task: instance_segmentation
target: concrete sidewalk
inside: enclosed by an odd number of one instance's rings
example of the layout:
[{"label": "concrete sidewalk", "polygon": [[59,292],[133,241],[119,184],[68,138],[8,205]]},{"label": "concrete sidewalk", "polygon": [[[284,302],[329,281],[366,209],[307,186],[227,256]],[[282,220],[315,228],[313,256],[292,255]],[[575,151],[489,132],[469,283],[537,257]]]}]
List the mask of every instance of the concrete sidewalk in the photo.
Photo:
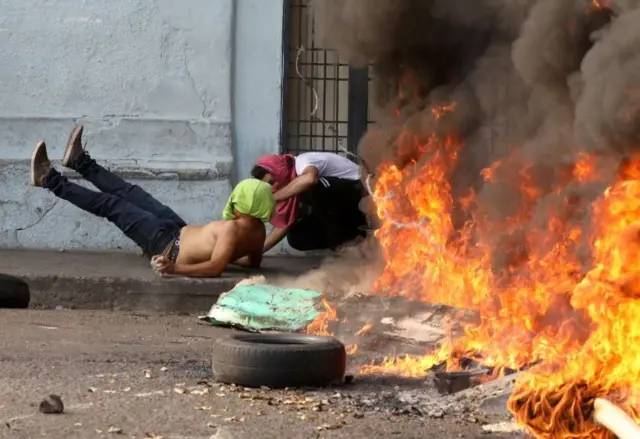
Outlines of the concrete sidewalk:
[{"label": "concrete sidewalk", "polygon": [[217,279],[162,278],[152,272],[147,260],[135,254],[124,252],[66,252],[19,250],[0,250],[0,272],[20,277],[29,283],[32,295],[31,307],[40,308],[106,309],[110,310],[167,312],[176,313],[204,313],[210,308],[220,294],[232,288],[238,281],[253,275],[262,274],[268,278],[274,276],[297,276],[319,266],[320,258],[302,257],[266,257],[261,270],[249,270],[233,267]]}]

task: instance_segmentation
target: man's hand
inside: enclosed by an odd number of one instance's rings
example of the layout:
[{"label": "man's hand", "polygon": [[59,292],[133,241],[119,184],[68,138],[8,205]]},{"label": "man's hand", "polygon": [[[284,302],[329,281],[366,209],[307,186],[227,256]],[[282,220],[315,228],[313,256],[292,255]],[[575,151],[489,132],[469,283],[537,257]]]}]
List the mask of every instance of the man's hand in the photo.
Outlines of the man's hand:
[{"label": "man's hand", "polygon": [[152,257],[151,262],[152,267],[154,271],[162,276],[174,274],[175,272],[175,264],[170,261],[166,256],[158,255]]}]

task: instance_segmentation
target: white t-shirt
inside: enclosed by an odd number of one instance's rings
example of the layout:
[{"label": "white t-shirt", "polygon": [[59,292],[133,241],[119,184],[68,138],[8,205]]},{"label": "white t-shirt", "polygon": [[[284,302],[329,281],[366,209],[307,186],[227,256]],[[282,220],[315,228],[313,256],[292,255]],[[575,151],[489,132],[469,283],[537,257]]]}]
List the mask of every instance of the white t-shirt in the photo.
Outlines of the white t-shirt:
[{"label": "white t-shirt", "polygon": [[301,175],[306,168],[310,166],[316,167],[320,178],[327,177],[333,177],[354,180],[360,180],[360,168],[357,164],[346,158],[337,154],[325,152],[309,152],[298,155],[295,160],[295,167],[297,175]]}]

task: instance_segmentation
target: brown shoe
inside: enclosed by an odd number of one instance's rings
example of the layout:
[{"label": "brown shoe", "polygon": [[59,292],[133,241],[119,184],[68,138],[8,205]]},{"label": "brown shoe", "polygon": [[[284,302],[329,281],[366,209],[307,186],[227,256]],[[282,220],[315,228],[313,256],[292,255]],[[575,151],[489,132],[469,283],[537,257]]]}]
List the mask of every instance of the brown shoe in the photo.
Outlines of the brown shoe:
[{"label": "brown shoe", "polygon": [[83,125],[76,125],[72,131],[68,141],[67,145],[62,161],[62,165],[66,167],[71,169],[75,169],[75,165],[79,156],[83,153],[82,141]]},{"label": "brown shoe", "polygon": [[51,163],[47,154],[46,145],[44,141],[40,141],[37,145],[32,154],[30,172],[30,179],[31,185],[38,187],[43,187],[44,178],[51,167]]}]

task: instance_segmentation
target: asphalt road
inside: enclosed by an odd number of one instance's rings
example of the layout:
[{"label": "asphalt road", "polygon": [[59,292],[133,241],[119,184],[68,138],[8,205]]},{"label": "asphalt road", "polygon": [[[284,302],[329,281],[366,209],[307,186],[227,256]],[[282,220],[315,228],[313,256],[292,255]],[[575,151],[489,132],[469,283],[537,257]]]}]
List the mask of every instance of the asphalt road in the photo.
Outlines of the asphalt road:
[{"label": "asphalt road", "polygon": [[[125,314],[108,312],[60,311],[0,311],[0,438],[104,438],[121,437],[132,438],[195,439],[215,437],[219,439],[347,438],[472,438],[511,437],[482,433],[480,423],[457,418],[429,419],[413,416],[368,412],[364,413],[343,402],[342,392],[358,393],[360,388],[383,390],[391,384],[370,378],[357,379],[348,389],[336,388],[312,391],[279,391],[235,389],[216,383],[210,373],[210,347],[212,340],[223,334],[223,330],[200,324],[194,317]],[[47,415],[38,412],[38,405],[42,398],[51,393],[61,395],[66,407],[65,414]],[[389,346],[378,339],[359,350],[360,357],[351,358],[352,366],[387,350]],[[362,323],[354,319],[354,327]]]}]

